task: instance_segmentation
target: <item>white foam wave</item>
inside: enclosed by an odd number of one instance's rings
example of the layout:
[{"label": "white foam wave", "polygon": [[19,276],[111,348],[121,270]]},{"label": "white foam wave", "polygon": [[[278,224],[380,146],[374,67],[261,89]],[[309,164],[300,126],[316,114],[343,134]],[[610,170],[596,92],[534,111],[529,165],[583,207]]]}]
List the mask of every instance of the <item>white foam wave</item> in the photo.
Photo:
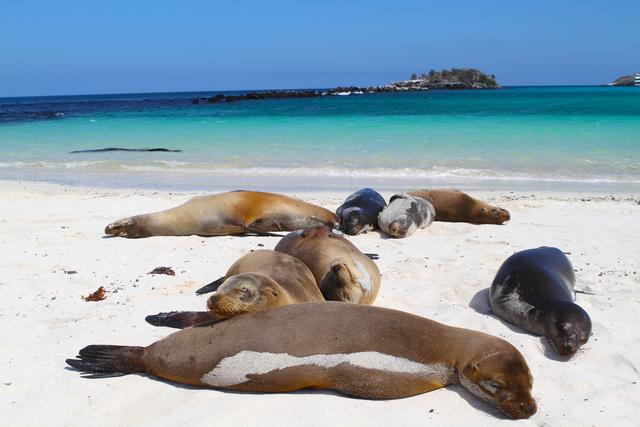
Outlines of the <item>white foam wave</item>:
[{"label": "white foam wave", "polygon": [[444,180],[451,179],[517,181],[561,182],[574,183],[640,183],[640,176],[636,173],[614,174],[585,174],[577,171],[573,174],[558,175],[535,169],[526,172],[510,170],[435,166],[428,168],[368,168],[346,167],[299,167],[221,166],[213,163],[158,160],[149,161],[144,163],[134,163],[111,160],[85,161],[32,161],[0,162],[0,170],[9,171],[27,171],[32,172],[43,171],[106,172],[133,173],[152,173],[203,174],[215,176],[258,176],[281,177],[293,176],[310,177],[391,179],[423,179]]}]

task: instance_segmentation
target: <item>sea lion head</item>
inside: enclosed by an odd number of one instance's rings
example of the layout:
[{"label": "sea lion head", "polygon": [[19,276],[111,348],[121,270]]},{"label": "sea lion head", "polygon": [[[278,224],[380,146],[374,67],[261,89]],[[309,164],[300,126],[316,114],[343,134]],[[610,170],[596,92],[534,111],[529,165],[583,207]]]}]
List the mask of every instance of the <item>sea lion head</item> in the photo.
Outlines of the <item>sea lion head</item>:
[{"label": "sea lion head", "polygon": [[[320,284],[320,289],[325,299],[329,301],[340,301],[358,303],[362,297],[363,291],[363,283],[365,278],[357,270],[354,266],[344,260],[337,259],[332,262],[330,269],[323,278]],[[371,289],[370,283],[367,288]]]},{"label": "sea lion head", "polygon": [[580,307],[573,303],[568,303],[560,306],[553,315],[548,317],[547,332],[547,337],[555,349],[560,355],[567,356],[571,356],[577,352],[579,348],[587,342],[590,335],[592,326],[590,318],[586,312]]},{"label": "sea lion head", "polygon": [[518,419],[528,418],[536,412],[537,406],[531,394],[533,379],[528,367],[523,357],[516,349],[512,348],[498,349],[479,359],[472,360],[458,372],[460,383],[468,390],[479,398],[488,402],[496,407],[511,418]]},{"label": "sea lion head", "polygon": [[480,217],[493,220],[489,223],[502,224],[510,220],[510,213],[506,209],[490,206],[480,208]]},{"label": "sea lion head", "polygon": [[104,233],[107,235],[130,238],[141,237],[146,237],[146,233],[142,230],[140,222],[138,221],[136,217],[128,217],[109,224],[105,227]]},{"label": "sea lion head", "polygon": [[271,278],[261,273],[243,273],[231,277],[225,280],[211,297],[207,300],[207,306],[213,318],[218,319],[225,319],[240,314],[264,310],[275,306],[282,305],[283,300],[287,300],[283,289]]},{"label": "sea lion head", "polygon": [[[352,235],[357,235],[364,231],[368,230],[364,228],[369,224],[366,224],[366,219],[363,214],[363,210],[357,207],[353,207],[344,210],[341,215],[340,227],[345,234]],[[373,228],[369,225],[368,229]]]}]

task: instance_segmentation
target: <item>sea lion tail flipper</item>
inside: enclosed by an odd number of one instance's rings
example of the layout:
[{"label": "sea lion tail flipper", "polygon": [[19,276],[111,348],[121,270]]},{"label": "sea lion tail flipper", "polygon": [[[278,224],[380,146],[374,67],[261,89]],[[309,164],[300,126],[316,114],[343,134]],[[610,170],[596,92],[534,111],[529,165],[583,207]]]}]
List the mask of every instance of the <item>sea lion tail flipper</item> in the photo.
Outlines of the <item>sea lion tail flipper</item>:
[{"label": "sea lion tail flipper", "polygon": [[285,237],[281,234],[280,234],[269,232],[261,231],[251,227],[245,227],[245,229],[248,233],[252,233],[257,235],[260,236],[279,237]]},{"label": "sea lion tail flipper", "polygon": [[147,372],[144,362],[143,353],[145,348],[133,346],[97,345],[90,345],[80,350],[76,359],[67,359],[66,363],[72,367],[82,372],[86,377],[95,378],[117,376],[135,373],[143,373]]},{"label": "sea lion tail flipper", "polygon": [[201,295],[201,294],[210,293],[216,291],[219,287],[223,282],[224,282],[225,278],[224,276],[204,286],[197,290],[196,289],[196,294]]},{"label": "sea lion tail flipper", "polygon": [[181,329],[212,320],[209,313],[205,311],[173,311],[171,312],[164,312],[153,315],[146,316],[145,321],[150,324],[155,326]]},{"label": "sea lion tail flipper", "polygon": [[379,254],[373,253],[367,253],[363,254],[365,255],[370,258],[370,259],[375,260],[379,259]]}]

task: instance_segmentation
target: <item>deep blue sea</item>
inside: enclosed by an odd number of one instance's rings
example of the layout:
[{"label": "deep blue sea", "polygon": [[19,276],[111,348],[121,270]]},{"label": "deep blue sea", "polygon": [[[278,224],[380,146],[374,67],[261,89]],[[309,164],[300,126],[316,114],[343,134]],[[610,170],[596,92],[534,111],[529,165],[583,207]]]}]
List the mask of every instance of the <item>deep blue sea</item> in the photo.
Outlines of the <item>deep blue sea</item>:
[{"label": "deep blue sea", "polygon": [[[192,104],[192,98],[211,96],[216,92],[13,98],[0,98],[0,179],[30,179],[89,185],[177,188],[212,188],[217,186],[348,187],[359,185],[382,185],[392,187],[399,182],[425,186],[453,185],[482,188],[538,187],[625,188],[633,191],[640,188],[640,87],[510,87],[496,90],[412,92],[296,99],[242,101],[234,103]],[[107,148],[163,148],[183,150],[175,153],[104,152],[71,154],[76,150]]]}]

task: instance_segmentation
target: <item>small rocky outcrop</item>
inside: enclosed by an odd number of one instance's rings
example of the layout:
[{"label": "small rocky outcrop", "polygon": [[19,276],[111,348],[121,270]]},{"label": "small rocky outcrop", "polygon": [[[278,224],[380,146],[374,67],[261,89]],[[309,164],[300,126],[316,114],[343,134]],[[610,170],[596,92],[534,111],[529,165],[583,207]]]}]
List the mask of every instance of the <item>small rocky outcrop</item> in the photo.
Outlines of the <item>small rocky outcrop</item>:
[{"label": "small rocky outcrop", "polygon": [[634,86],[635,84],[635,74],[630,74],[632,75],[628,75],[620,77],[614,81],[610,83],[609,82],[609,86]]}]

